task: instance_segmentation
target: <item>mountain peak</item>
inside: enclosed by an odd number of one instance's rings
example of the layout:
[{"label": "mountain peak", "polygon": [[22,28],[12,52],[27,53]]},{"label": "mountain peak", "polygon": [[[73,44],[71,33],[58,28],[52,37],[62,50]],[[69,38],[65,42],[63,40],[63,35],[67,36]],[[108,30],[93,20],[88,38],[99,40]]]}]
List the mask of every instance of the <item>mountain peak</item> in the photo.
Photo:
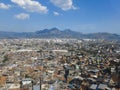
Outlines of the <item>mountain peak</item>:
[{"label": "mountain peak", "polygon": [[53,28],[48,30],[50,31],[48,32],[57,33],[62,32],[57,28]]},{"label": "mountain peak", "polygon": [[56,30],[61,31],[57,28],[55,27],[49,30],[53,30],[51,31]]},{"label": "mountain peak", "polygon": [[45,29],[34,32],[36,33],[32,32],[21,33],[11,32],[0,32],[0,38],[75,38],[80,39],[84,38],[95,39],[99,39],[114,40],[120,40],[120,35],[117,34],[107,33],[100,32],[100,33],[83,34],[79,32],[70,30],[71,29],[60,30],[57,28],[56,27],[49,29]]},{"label": "mountain peak", "polygon": [[45,34],[57,34],[62,32],[57,28],[55,26],[54,28],[48,29],[44,29],[36,32],[36,34],[42,34],[40,33]]}]

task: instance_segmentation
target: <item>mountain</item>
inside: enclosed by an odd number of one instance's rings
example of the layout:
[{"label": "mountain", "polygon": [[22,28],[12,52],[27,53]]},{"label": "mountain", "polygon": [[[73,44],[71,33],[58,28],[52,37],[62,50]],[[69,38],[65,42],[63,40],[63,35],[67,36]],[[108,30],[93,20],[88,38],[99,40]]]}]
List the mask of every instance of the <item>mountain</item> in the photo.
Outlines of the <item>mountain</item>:
[{"label": "mountain", "polygon": [[35,32],[38,34],[42,34],[40,33],[45,34],[49,34],[47,33],[52,34],[59,34],[61,31],[57,28],[54,28],[50,29],[46,29]]},{"label": "mountain", "polygon": [[35,32],[36,36],[42,38],[52,38],[59,37],[59,39],[61,34],[62,36],[62,33],[59,29],[55,28],[51,28],[53,29],[46,29]]},{"label": "mountain", "polygon": [[21,32],[23,33],[15,32],[8,32],[0,31],[0,38],[72,38],[81,39],[85,38],[92,39],[99,39],[114,40],[120,40],[120,35],[116,34],[106,33],[96,33],[86,34],[82,34],[82,33],[70,30],[71,29],[60,30],[57,28],[53,28],[51,29],[45,29],[34,32]]},{"label": "mountain", "polygon": [[120,35],[116,34],[106,33],[93,33],[91,34],[86,34],[87,39],[88,38],[95,39],[103,39],[110,40],[108,39],[116,40],[120,40]]},{"label": "mountain", "polygon": [[57,29],[59,28],[53,28],[51,29],[46,29],[35,32],[37,36],[41,37],[50,38],[81,38],[83,34],[82,33],[73,31],[69,29],[63,30],[64,31]]},{"label": "mountain", "polygon": [[0,37],[1,39],[4,38],[9,38],[7,39],[15,38],[28,38],[34,35],[32,34],[34,33],[28,32],[21,32],[23,33],[15,32],[10,32],[4,31],[0,31]]}]

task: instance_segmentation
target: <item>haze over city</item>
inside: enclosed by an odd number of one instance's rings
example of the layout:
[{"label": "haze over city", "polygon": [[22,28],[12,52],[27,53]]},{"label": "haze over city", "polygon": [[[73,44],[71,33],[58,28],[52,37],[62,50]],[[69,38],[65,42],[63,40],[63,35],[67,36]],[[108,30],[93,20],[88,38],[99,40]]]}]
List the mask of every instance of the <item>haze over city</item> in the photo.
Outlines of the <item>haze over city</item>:
[{"label": "haze over city", "polygon": [[74,31],[78,31],[83,33],[87,33],[104,32],[115,33],[120,34],[120,0],[0,0],[0,31],[6,31],[25,32],[33,32],[39,30],[43,30],[41,29],[56,27],[61,29],[62,30],[66,29],[70,29]]}]

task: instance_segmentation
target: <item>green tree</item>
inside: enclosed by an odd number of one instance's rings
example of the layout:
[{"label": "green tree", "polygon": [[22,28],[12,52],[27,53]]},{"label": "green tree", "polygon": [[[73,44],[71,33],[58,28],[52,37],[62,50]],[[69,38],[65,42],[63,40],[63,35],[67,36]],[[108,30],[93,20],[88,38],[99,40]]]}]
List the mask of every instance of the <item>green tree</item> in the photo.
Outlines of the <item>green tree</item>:
[{"label": "green tree", "polygon": [[8,56],[6,55],[5,55],[3,60],[3,64],[4,63],[9,60]]}]

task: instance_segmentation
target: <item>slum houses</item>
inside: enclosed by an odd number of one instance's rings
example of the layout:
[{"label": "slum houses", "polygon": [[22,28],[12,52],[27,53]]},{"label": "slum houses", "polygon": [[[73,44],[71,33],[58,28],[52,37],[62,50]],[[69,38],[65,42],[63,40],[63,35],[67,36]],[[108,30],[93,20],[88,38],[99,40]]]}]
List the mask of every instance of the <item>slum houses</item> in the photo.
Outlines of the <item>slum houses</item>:
[{"label": "slum houses", "polygon": [[[120,47],[119,43],[100,40],[69,40],[63,39],[65,40],[48,40],[44,41],[35,39],[31,40],[30,38],[30,43],[29,42],[29,40],[21,40],[21,42],[17,42],[20,40],[8,41],[4,40],[4,42],[2,42],[0,55],[3,56],[0,65],[0,90],[120,90]],[[7,49],[6,51],[6,45],[9,45],[9,50]],[[31,42],[33,44],[29,45]],[[5,44],[9,42],[9,44]]]}]

